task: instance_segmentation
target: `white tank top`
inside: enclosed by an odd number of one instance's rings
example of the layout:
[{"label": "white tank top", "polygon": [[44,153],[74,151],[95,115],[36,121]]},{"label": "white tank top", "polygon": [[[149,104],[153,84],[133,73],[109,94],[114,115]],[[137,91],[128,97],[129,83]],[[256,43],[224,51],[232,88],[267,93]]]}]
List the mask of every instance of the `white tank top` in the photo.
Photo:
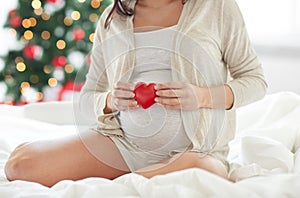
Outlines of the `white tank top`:
[{"label": "white tank top", "polygon": [[[158,153],[175,150],[180,150],[184,147],[185,148],[191,143],[184,130],[182,122],[180,110],[166,109],[156,103],[146,110],[141,107],[135,110],[121,111],[118,117],[122,128],[126,137],[133,143],[143,150]],[[136,48],[136,65],[129,81],[134,83],[141,82],[150,83],[167,82],[172,81],[171,70],[171,54],[173,47],[173,42],[176,26],[174,26],[152,31],[134,33]]]}]

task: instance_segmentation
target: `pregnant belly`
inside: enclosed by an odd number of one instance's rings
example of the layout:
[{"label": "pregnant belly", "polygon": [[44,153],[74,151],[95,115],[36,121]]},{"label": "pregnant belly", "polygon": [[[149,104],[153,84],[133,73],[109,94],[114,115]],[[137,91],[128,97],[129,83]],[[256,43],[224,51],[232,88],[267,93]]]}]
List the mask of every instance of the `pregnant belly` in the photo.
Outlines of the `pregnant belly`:
[{"label": "pregnant belly", "polygon": [[158,104],[154,104],[154,105],[147,109],[139,108],[135,110],[121,111],[118,117],[122,128],[126,137],[133,143],[141,149],[146,151],[173,150],[179,149],[183,147],[187,147],[190,143],[188,138],[183,127],[182,122],[180,110],[166,109]]},{"label": "pregnant belly", "polygon": [[[187,136],[183,127],[181,116],[181,110],[167,109],[158,104],[153,104],[150,108],[146,109],[140,108],[133,110],[124,111],[120,111],[118,117],[126,138],[142,150],[147,151],[157,151],[157,153],[167,152],[171,150],[176,150],[180,149],[185,148],[190,144],[190,140]],[[131,82],[134,83],[140,82],[151,83],[167,82],[172,81],[171,73],[171,69],[155,70],[134,74],[131,78]]]}]

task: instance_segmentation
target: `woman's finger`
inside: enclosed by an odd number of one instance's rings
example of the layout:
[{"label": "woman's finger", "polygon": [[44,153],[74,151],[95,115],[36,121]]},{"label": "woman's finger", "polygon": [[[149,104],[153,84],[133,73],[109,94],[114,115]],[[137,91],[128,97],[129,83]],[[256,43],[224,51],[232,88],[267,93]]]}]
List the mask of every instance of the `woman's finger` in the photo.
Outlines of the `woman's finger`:
[{"label": "woman's finger", "polygon": [[114,101],[115,106],[119,109],[119,107],[136,107],[138,106],[137,101],[133,100],[128,100],[119,98],[115,98]]},{"label": "woman's finger", "polygon": [[126,90],[133,91],[135,87],[135,85],[131,83],[118,81],[118,82],[114,84],[114,89],[121,89]]},{"label": "woman's finger", "polygon": [[125,90],[122,90],[116,89],[112,91],[112,96],[116,98],[125,98],[130,99],[134,98],[135,94],[131,91]]},{"label": "woman's finger", "polygon": [[162,90],[156,91],[156,95],[160,97],[168,97],[179,98],[183,97],[183,90],[181,89],[164,89],[166,90]]},{"label": "woman's finger", "polygon": [[156,102],[164,105],[168,105],[173,106],[180,105],[180,102],[178,98],[168,98],[156,97],[155,100]]},{"label": "woman's finger", "polygon": [[171,89],[179,89],[184,88],[185,84],[186,83],[180,82],[167,82],[163,83],[157,83],[155,87],[156,90]]}]

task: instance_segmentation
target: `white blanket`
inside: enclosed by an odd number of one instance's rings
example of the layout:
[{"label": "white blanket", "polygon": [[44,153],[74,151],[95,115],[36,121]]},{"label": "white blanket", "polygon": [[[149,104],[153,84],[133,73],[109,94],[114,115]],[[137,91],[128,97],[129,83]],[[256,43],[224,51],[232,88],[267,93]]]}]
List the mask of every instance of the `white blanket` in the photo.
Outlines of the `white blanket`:
[{"label": "white blanket", "polygon": [[[154,177],[150,180],[136,174],[127,174],[112,181],[101,178],[89,178],[79,181],[61,181],[50,189],[36,183],[20,181],[8,182],[5,177],[4,166],[10,152],[21,142],[39,139],[50,139],[76,133],[77,130],[72,119],[72,103],[55,103],[35,105],[30,105],[25,107],[16,107],[0,106],[0,198],[26,197],[30,198],[41,197],[60,197],[64,198],[89,197],[183,197],[280,197],[300,197],[300,96],[290,93],[279,93],[268,96],[263,100],[238,110],[238,132],[235,140],[231,142],[229,159],[231,163],[231,178],[239,181],[235,183],[229,182],[205,171],[197,169],[191,169]],[[64,115],[58,114],[57,109],[64,110]]]}]

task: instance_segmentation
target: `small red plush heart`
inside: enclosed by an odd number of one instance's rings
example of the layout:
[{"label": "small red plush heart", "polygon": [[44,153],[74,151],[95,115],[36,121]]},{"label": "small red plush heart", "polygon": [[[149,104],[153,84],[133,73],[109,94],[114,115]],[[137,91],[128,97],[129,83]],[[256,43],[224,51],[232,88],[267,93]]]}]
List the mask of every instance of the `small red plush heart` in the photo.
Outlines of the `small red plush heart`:
[{"label": "small red plush heart", "polygon": [[153,83],[151,83],[147,85],[145,83],[141,82],[140,82],[136,84],[134,91],[135,95],[135,99],[138,103],[141,106],[145,109],[149,108],[151,106],[155,103],[156,91],[154,88],[155,84]]}]

